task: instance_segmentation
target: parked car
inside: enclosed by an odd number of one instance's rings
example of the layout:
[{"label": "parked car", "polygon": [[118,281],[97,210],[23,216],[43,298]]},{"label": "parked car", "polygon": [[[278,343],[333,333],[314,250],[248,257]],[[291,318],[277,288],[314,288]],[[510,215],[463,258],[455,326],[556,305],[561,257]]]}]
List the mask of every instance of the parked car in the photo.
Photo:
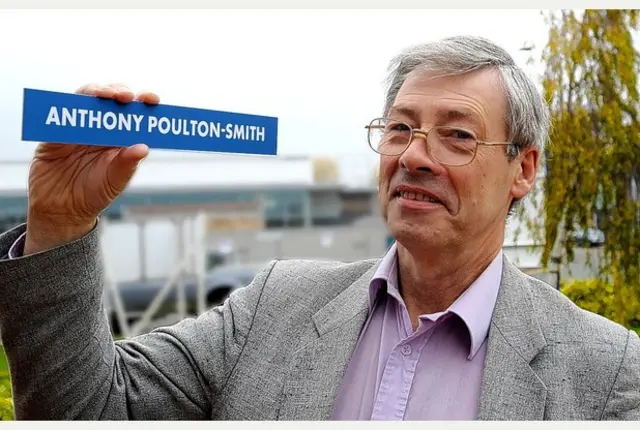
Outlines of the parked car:
[{"label": "parked car", "polygon": [[585,229],[577,228],[572,234],[573,239],[578,246],[583,247],[596,247],[603,246],[605,242],[605,236],[604,232],[599,229],[595,228],[589,228]]},{"label": "parked car", "polygon": [[[250,284],[257,274],[268,263],[258,263],[254,264],[232,264],[219,266],[207,272],[204,281],[206,307],[210,308],[220,304],[235,290]],[[130,323],[134,322],[142,316],[167,283],[165,279],[158,280],[127,282],[118,283],[118,293]],[[183,280],[187,309],[188,314],[197,314],[198,293],[197,280],[194,276]],[[170,291],[166,296],[158,312],[154,315],[154,319],[176,312],[177,306],[177,286],[173,284]],[[110,300],[108,311],[113,330],[119,333],[119,326],[114,307]]]}]

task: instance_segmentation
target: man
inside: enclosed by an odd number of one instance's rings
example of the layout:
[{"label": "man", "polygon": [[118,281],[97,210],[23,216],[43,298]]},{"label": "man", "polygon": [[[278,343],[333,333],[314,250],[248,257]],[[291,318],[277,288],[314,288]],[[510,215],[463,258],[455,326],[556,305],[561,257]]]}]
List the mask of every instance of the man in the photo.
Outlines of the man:
[{"label": "man", "polygon": [[[13,381],[16,415],[24,419],[43,419],[406,420],[454,419],[555,420],[640,419],[640,339],[625,328],[576,307],[553,288],[521,273],[501,253],[509,210],[533,188],[548,130],[549,113],[534,85],[501,48],[481,38],[455,37],[409,49],[393,61],[383,118],[372,121],[366,130],[371,147],[380,154],[379,201],[385,221],[397,242],[381,260],[349,262],[274,261],[248,286],[202,316],[128,340],[113,342],[102,304],[102,270],[98,249],[97,217],[126,186],[148,149],[143,145],[122,149],[46,144],[39,146],[30,172],[28,222],[0,236],[0,296],[0,323]],[[80,88],[82,93],[129,102],[135,97],[128,88],[93,86]],[[143,92],[137,99],[158,104],[157,95]]]}]

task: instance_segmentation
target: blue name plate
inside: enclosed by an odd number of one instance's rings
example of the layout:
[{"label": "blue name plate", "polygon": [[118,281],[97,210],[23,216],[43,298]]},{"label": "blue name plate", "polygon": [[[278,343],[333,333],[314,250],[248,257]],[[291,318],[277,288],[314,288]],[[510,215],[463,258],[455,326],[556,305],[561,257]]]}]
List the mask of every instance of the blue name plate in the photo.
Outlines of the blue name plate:
[{"label": "blue name plate", "polygon": [[136,101],[125,104],[112,100],[83,95],[28,89],[24,89],[22,140],[27,141],[125,147],[140,143],[156,149],[186,150],[243,154],[277,155],[278,118],[160,104],[150,105]]}]

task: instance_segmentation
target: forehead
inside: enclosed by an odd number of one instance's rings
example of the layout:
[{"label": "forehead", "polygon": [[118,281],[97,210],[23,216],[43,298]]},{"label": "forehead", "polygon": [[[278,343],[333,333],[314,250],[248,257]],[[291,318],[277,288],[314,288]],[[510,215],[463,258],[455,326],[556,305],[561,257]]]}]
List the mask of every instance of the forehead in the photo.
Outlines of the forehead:
[{"label": "forehead", "polygon": [[507,100],[497,71],[493,69],[484,69],[457,76],[435,77],[432,73],[417,71],[409,75],[401,87],[390,112],[411,113],[422,118],[429,117],[443,117],[447,120],[468,120],[482,123],[490,128],[503,126],[507,111]]}]

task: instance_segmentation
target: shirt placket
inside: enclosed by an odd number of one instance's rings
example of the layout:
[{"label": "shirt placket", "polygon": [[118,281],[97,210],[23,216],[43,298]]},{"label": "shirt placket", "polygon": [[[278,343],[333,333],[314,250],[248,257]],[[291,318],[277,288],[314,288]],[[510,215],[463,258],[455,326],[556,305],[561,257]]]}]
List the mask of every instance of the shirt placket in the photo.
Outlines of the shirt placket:
[{"label": "shirt placket", "polygon": [[422,327],[419,331],[404,338],[393,348],[386,363],[381,380],[380,386],[375,401],[371,420],[402,420],[405,416],[408,400],[421,352],[429,340],[433,332],[434,325],[429,321],[429,326]]}]

